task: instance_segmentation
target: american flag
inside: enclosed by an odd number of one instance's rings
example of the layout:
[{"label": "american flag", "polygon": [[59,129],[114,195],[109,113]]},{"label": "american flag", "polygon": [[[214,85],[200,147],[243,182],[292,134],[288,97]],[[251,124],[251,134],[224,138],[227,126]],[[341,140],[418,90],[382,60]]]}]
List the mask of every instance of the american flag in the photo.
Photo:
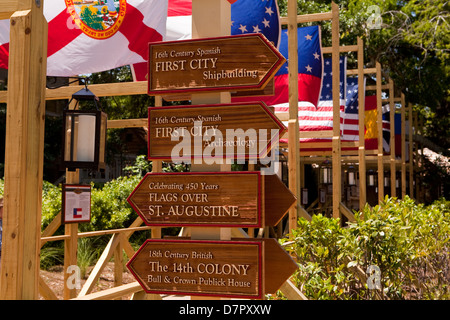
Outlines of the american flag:
[{"label": "american flag", "polygon": [[[321,87],[323,64],[320,36],[320,28],[317,26],[298,28],[298,99],[310,105],[315,109],[318,102]],[[267,96],[240,98],[232,98],[232,102],[246,102],[258,100],[264,102],[269,106],[275,106],[275,112],[289,112],[289,82],[288,65],[289,61],[288,52],[288,41],[287,30],[283,30],[281,37],[279,49],[280,53],[287,59],[286,63],[278,70],[274,77],[274,86],[275,94],[272,96]]]},{"label": "american flag", "polygon": [[343,123],[343,130],[342,141],[359,141],[359,121],[358,112],[359,108],[358,93],[358,76],[347,77],[346,102]]},{"label": "american flag", "polygon": [[[327,57],[324,61],[324,65],[322,82],[322,86],[320,94],[320,99],[317,107],[307,102],[299,102],[299,109],[298,113],[299,119],[299,126],[300,132],[305,131],[320,131],[333,130],[332,73],[332,59]],[[346,75],[347,63],[347,57],[344,56],[339,59],[340,65],[340,119],[341,135],[343,128],[344,110],[346,93],[347,79]],[[300,134],[300,142],[330,142],[331,138],[301,138]],[[318,151],[328,150],[331,148],[325,148],[318,146],[318,148],[306,148],[307,150]],[[288,107],[276,108],[276,112],[288,112]],[[280,139],[280,143],[286,143],[287,139]],[[303,146],[301,150],[306,150]]]},{"label": "american flag", "polygon": [[233,35],[251,33],[261,33],[278,48],[278,45],[280,41],[280,33],[281,27],[279,17],[278,5],[276,0],[238,0],[231,4],[231,34]]}]

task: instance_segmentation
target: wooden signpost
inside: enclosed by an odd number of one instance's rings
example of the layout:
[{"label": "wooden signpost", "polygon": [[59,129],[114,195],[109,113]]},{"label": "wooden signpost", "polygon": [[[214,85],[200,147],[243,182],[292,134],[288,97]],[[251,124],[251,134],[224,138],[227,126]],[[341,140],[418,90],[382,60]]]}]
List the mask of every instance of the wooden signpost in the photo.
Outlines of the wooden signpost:
[{"label": "wooden signpost", "polygon": [[[147,293],[193,295],[261,299],[265,293],[274,293],[297,268],[296,264],[274,239],[243,239],[231,241],[221,236],[221,240],[203,240],[179,238],[175,240],[148,239],[126,265]],[[260,172],[210,172],[148,173],[130,195],[127,200],[147,226],[195,226],[205,228],[215,227],[225,229],[233,227],[259,228],[278,224],[286,213],[296,202],[296,198],[275,174],[265,176]],[[262,102],[235,104],[213,104],[148,108],[148,159],[153,160],[194,160],[194,164],[208,165],[207,159],[214,158],[228,164],[237,159],[260,159],[267,157],[274,144],[286,128]],[[286,60],[261,33],[241,35],[167,42],[149,43],[149,53],[148,94],[180,96],[203,92],[263,90]]]},{"label": "wooden signpost", "polygon": [[[149,107],[148,112],[148,159],[166,160],[174,159],[174,156],[184,161],[196,158],[221,158],[225,157],[229,159],[256,159],[265,157],[273,145],[287,128],[274,115],[263,102],[249,103],[225,104],[186,106],[160,107]],[[182,143],[187,141],[187,145]]]},{"label": "wooden signpost", "polygon": [[149,43],[149,65],[148,95],[154,95],[202,91],[229,91],[263,89],[286,60],[278,51],[263,35],[259,34],[250,34],[198,39]]},{"label": "wooden signpost", "polygon": [[197,295],[258,299],[263,298],[264,293],[274,293],[296,269],[297,265],[292,259],[277,243],[275,239],[267,239],[255,241],[212,241],[190,240],[160,240],[148,239],[126,265],[147,293]]},{"label": "wooden signpost", "polygon": [[296,202],[295,198],[289,190],[276,175],[262,175],[258,172],[188,172],[186,173],[148,173],[130,195],[127,200],[148,226],[199,226],[232,227],[259,227],[276,225]]}]

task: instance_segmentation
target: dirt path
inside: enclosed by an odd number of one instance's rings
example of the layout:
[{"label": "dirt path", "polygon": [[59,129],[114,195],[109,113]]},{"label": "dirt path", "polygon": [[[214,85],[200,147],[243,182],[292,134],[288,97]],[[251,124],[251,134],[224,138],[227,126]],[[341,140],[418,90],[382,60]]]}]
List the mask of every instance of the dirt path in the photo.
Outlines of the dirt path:
[{"label": "dirt path", "polygon": [[[63,300],[64,281],[63,266],[56,266],[47,271],[41,270],[40,274],[46,283],[59,299]],[[101,274],[96,286],[92,291],[95,292],[114,287],[114,264],[112,263],[108,263]],[[123,278],[123,284],[130,283],[136,281],[129,271],[124,267]],[[91,270],[88,270],[88,275],[87,273],[86,279],[81,279],[81,286],[83,286]],[[130,299],[131,296],[124,296],[123,299]],[[43,300],[42,295],[39,299]]]}]

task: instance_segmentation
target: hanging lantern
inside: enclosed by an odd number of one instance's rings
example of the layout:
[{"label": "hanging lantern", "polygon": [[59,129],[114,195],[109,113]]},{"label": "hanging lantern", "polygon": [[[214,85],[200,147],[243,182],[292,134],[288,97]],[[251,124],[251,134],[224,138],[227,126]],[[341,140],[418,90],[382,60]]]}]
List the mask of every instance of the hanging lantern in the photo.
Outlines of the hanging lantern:
[{"label": "hanging lantern", "polygon": [[384,187],[389,187],[390,185],[390,172],[386,171],[384,171]]},{"label": "hanging lantern", "polygon": [[332,169],[330,165],[326,164],[320,167],[320,183],[325,184],[331,184],[332,182]]},{"label": "hanging lantern", "polygon": [[355,186],[356,184],[356,172],[354,166],[349,166],[348,171],[348,185],[351,186]]},{"label": "hanging lantern", "polygon": [[371,169],[369,170],[368,171],[368,185],[372,187],[373,186],[375,186],[375,171]]},{"label": "hanging lantern", "polygon": [[[107,114],[98,109],[98,98],[86,87],[73,94],[67,106],[75,99],[77,103],[72,111],[67,108],[63,111],[63,159],[64,165],[68,170],[73,171],[79,168],[87,168],[95,170],[105,169],[105,150],[106,142]],[[80,101],[85,101],[94,105],[95,109],[83,110],[77,110]]]}]

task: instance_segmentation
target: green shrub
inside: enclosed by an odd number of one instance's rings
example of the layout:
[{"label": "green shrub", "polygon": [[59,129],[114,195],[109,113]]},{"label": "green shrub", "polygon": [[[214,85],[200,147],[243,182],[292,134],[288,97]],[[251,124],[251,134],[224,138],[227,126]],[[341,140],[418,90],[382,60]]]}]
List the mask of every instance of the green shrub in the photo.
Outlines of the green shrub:
[{"label": "green shrub", "polygon": [[[449,299],[450,271],[449,267],[450,211],[450,202],[442,199],[429,206],[416,205],[412,199],[406,197],[402,201],[392,198],[387,198],[379,205],[372,208],[368,206],[355,215],[356,221],[345,228],[340,228],[338,219],[327,218],[316,214],[310,222],[300,218],[297,229],[289,235],[289,239],[283,239],[286,249],[296,255],[299,267],[293,279],[299,288],[311,299]],[[380,290],[370,289],[366,278],[359,279],[355,271],[355,267],[367,273],[369,266],[378,266],[380,273]]]}]

